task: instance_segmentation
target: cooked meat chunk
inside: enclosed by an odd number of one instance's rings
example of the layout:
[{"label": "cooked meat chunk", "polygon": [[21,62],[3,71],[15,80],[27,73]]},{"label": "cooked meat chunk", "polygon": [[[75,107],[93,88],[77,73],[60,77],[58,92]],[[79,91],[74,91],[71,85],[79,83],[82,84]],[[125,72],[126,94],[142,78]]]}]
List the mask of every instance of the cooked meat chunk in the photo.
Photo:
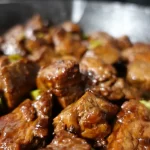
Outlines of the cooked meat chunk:
[{"label": "cooked meat chunk", "polygon": [[80,71],[89,79],[85,80],[87,81],[86,88],[94,92],[95,93],[103,96],[110,100],[119,100],[122,98],[128,99],[133,98],[135,98],[136,94],[133,90],[129,87],[128,86],[123,79],[119,78],[117,78],[115,69],[110,65],[108,65],[99,60],[99,59],[87,57],[83,57],[83,58],[80,63]]},{"label": "cooked meat chunk", "polygon": [[123,59],[129,61],[129,62],[133,62],[135,60],[140,60],[148,62],[150,61],[150,45],[148,44],[141,43],[137,43],[133,45],[133,47],[127,49],[122,52],[122,54],[121,54]]},{"label": "cooked meat chunk", "polygon": [[142,61],[137,60],[133,62],[128,65],[127,78],[128,82],[136,87],[137,87],[142,90],[146,90],[144,91],[148,90],[149,92],[150,88],[150,63]]},{"label": "cooked meat chunk", "polygon": [[4,116],[0,117],[0,149],[19,149],[23,150],[32,149],[44,146],[45,144],[46,137],[48,136],[49,116],[51,115],[52,101],[52,94],[48,91],[47,93],[43,93],[44,95],[37,101],[32,101],[28,99],[27,99],[23,102],[12,112]]},{"label": "cooked meat chunk", "polygon": [[24,31],[24,27],[21,25],[17,25],[13,27],[4,34],[3,37],[6,41],[7,40],[13,39],[18,40],[22,39],[22,38]]},{"label": "cooked meat chunk", "polygon": [[24,56],[27,54],[26,49],[25,51],[23,44],[22,46],[22,41],[24,38],[24,30],[23,26],[19,25],[16,25],[5,34],[4,33],[3,40],[3,41],[1,45],[1,49],[4,54],[9,55],[14,54],[18,54]]},{"label": "cooked meat chunk", "polygon": [[109,44],[115,47],[117,47],[117,43],[116,39],[107,33],[105,32],[96,32],[91,34],[90,35],[90,39],[89,43],[94,42],[92,41],[96,41],[100,43],[100,45],[105,45]]},{"label": "cooked meat chunk", "polygon": [[108,102],[101,98],[96,97],[95,95],[90,92],[86,92],[79,100],[65,108],[59,115],[55,118],[53,123],[55,128],[54,131],[56,133],[60,132],[62,130],[66,130],[70,132],[75,133],[85,138],[91,139],[99,142],[100,146],[104,145],[99,141],[104,141],[105,137],[109,134],[111,130],[111,126],[107,123],[109,119],[114,117],[118,110],[117,106]]},{"label": "cooked meat chunk", "polygon": [[89,44],[93,44],[92,43],[96,46],[97,45],[102,45],[100,46],[104,45],[102,46],[107,45],[111,45],[113,47],[117,48],[119,50],[123,50],[132,46],[132,44],[128,36],[124,36],[117,38],[112,37],[112,36],[105,32],[96,32],[92,34],[89,36],[90,41],[89,39]]},{"label": "cooked meat chunk", "polygon": [[40,50],[40,46],[41,48],[44,44],[43,41],[39,40],[36,40],[26,39],[24,43],[25,43],[25,47],[28,52],[32,54],[34,51],[38,51],[39,48]]},{"label": "cooked meat chunk", "polygon": [[111,134],[108,138],[108,145],[107,149],[110,150],[138,150],[150,149],[150,110],[146,108],[142,103],[141,105],[138,101],[132,100],[128,102],[126,102],[123,104],[121,112],[117,115],[117,121]]},{"label": "cooked meat chunk", "polygon": [[128,36],[123,36],[116,39],[117,40],[117,44],[120,50],[124,50],[132,46],[132,44]]},{"label": "cooked meat chunk", "polygon": [[2,68],[4,66],[8,65],[10,62],[8,57],[6,56],[1,56],[0,59],[0,68]]},{"label": "cooked meat chunk", "polygon": [[69,86],[65,88],[61,89],[54,89],[52,90],[53,92],[57,97],[59,101],[59,102],[63,108],[64,108],[70,104],[77,100],[82,96],[84,91],[83,90],[83,85],[78,84],[80,85]]},{"label": "cooked meat chunk", "polygon": [[42,89],[53,88],[58,88],[58,89],[66,87],[66,85],[70,86],[81,82],[81,75],[79,71],[79,67],[78,63],[72,60],[59,60],[50,65],[43,68],[39,71],[37,79],[37,86]]},{"label": "cooked meat chunk", "polygon": [[41,69],[38,74],[37,81],[37,87],[43,90],[47,89],[51,89],[55,95],[56,95],[62,106],[63,107],[65,107],[73,102],[79,98],[83,93],[83,89],[82,85],[80,85],[82,81],[82,77],[79,71],[79,66],[77,62],[73,60],[69,60],[66,59],[62,60],[57,61],[46,67]]},{"label": "cooked meat chunk", "polygon": [[96,84],[96,83],[100,81],[101,82],[109,80],[111,78],[115,80],[116,76],[116,72],[114,68],[110,65],[108,65],[104,63],[100,60],[95,58],[88,57],[84,56],[86,57],[83,57],[80,63],[80,69],[81,73],[86,74],[84,75],[88,75],[88,76],[92,81],[92,82]]},{"label": "cooked meat chunk", "polygon": [[83,57],[89,57],[96,58],[103,61],[104,63],[109,64],[113,64],[117,62],[119,60],[120,54],[117,48],[114,47],[110,45],[100,45],[102,46],[98,46],[91,50],[87,51]]},{"label": "cooked meat chunk", "polygon": [[76,33],[75,35],[67,32],[64,29],[60,28],[60,29],[58,28],[53,36],[53,41],[55,46],[55,50],[57,54],[62,55],[70,55],[76,57],[78,59],[80,59],[85,52],[86,51],[86,47],[82,42],[80,39],[80,35],[79,37]]},{"label": "cooked meat chunk", "polygon": [[34,31],[42,29],[44,25],[44,23],[40,15],[36,15],[34,16],[26,23],[25,28],[25,36],[30,39],[34,40],[35,39],[34,35]]},{"label": "cooked meat chunk", "polygon": [[1,82],[0,86],[0,90],[2,90],[6,99],[6,101],[8,108],[12,109],[19,104],[22,100],[22,96],[26,95],[31,89],[35,87],[36,81],[35,82],[38,69],[37,65],[29,61],[25,60],[20,60],[5,66],[0,69],[0,78]]},{"label": "cooked meat chunk", "polygon": [[91,150],[91,146],[84,140],[80,138],[79,138],[75,135],[65,131],[59,131],[61,132],[57,133],[52,141],[47,147],[42,149],[43,150]]},{"label": "cooked meat chunk", "polygon": [[80,26],[70,21],[66,21],[68,22],[65,22],[61,25],[65,31],[75,33],[80,33],[81,31]]},{"label": "cooked meat chunk", "polygon": [[30,55],[29,54],[28,59],[33,61],[35,62],[42,67],[43,66],[49,65],[50,64],[59,57],[55,54],[55,53],[53,49],[53,48],[46,46],[43,46],[39,47],[39,49],[35,51]]}]

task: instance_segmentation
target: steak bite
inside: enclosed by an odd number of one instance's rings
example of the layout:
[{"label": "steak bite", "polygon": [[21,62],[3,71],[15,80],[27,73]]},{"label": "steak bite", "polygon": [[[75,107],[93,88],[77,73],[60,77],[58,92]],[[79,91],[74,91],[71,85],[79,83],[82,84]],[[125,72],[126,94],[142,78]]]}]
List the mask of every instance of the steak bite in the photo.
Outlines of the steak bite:
[{"label": "steak bite", "polygon": [[7,65],[10,64],[10,61],[8,56],[0,56],[0,68],[2,68],[2,67]]},{"label": "steak bite", "polygon": [[18,54],[22,56],[25,56],[27,54],[26,50],[25,50],[23,45],[22,42],[24,39],[24,27],[21,25],[17,25],[13,27],[9,30],[3,35],[3,40],[0,47],[3,53],[7,55]]},{"label": "steak bite", "polygon": [[99,146],[102,146],[105,140],[105,137],[109,134],[111,130],[111,126],[109,125],[108,120],[113,118],[116,114],[118,110],[118,108],[116,105],[112,104],[105,100],[101,98],[96,97],[95,95],[90,92],[86,92],[80,99],[67,107],[55,118],[53,122],[55,129],[54,128],[54,133],[56,134],[62,130],[66,130],[70,132],[74,133],[84,138],[93,140],[97,141],[98,144],[99,142]]},{"label": "steak bite", "polygon": [[55,48],[56,53],[63,56],[65,55],[69,55],[73,56],[79,60],[80,60],[83,55],[84,54],[86,50],[86,46],[82,43],[80,36],[81,35],[66,32],[64,29],[60,28],[58,28],[55,32],[53,36],[53,40]]},{"label": "steak bite", "polygon": [[10,113],[4,116],[0,117],[0,149],[12,149],[16,148],[24,150],[38,148],[44,146],[46,138],[48,135],[49,117],[51,116],[52,102],[52,94],[48,91],[44,93],[38,101],[32,101],[28,99],[27,99],[23,102],[14,110]]},{"label": "steak bite", "polygon": [[120,50],[124,50],[130,47],[132,47],[132,43],[129,38],[129,37],[125,35],[123,36],[122,36],[116,39],[117,40],[117,44]]},{"label": "steak bite", "polygon": [[38,88],[43,90],[47,89],[51,89],[52,91],[57,97],[62,107],[65,107],[73,102],[79,98],[83,93],[83,88],[81,84],[82,80],[82,76],[79,71],[79,66],[77,62],[73,60],[63,59],[65,60],[61,60],[57,61],[46,67],[41,69],[38,74],[37,80],[37,84]]},{"label": "steak bite", "polygon": [[150,110],[147,108],[142,104],[138,101],[132,100],[128,102],[126,102],[122,105],[122,109],[118,115],[117,116],[117,121],[115,124],[113,131],[108,138],[108,144],[107,149],[110,150],[132,150],[139,149],[143,150],[146,149],[150,149]]},{"label": "steak bite", "polygon": [[32,54],[28,56],[28,59],[31,60],[36,63],[40,66],[42,67],[50,64],[56,59],[57,59],[58,56],[56,55],[53,49],[49,46],[50,47],[46,46],[42,46],[38,48],[38,50],[32,52]]},{"label": "steak bite", "polygon": [[113,64],[117,62],[120,58],[120,54],[117,48],[116,48],[111,45],[101,45],[99,46],[98,46],[92,49],[93,50],[88,50],[83,57],[87,57],[96,58],[102,61],[107,64]]},{"label": "steak bite", "polygon": [[105,32],[96,32],[91,34],[90,33],[89,39],[89,43],[94,42],[95,43],[96,42],[97,43],[96,46],[99,42],[99,45],[108,45],[106,44],[110,45],[109,44],[115,47],[117,47],[117,43],[116,39],[107,33]]},{"label": "steak bite", "polygon": [[35,40],[34,33],[34,31],[39,30],[40,30],[44,27],[44,23],[40,15],[35,15],[30,19],[28,20],[25,26],[25,36],[29,39]]},{"label": "steak bite", "polygon": [[129,62],[134,62],[132,61],[137,60],[149,62],[150,60],[150,44],[140,43],[135,43],[133,46],[123,51],[122,51],[121,55],[123,59]]},{"label": "steak bite", "polygon": [[127,67],[127,74],[126,78],[128,83],[132,86],[136,87],[136,88],[140,89],[139,92],[142,97],[146,94],[149,97],[147,93],[150,91],[150,80],[149,75],[150,77],[150,70],[149,72],[150,66],[150,46],[149,44],[139,43],[135,43],[132,48],[127,49],[122,52],[122,58],[128,62]]},{"label": "steak bite", "polygon": [[61,25],[63,29],[67,32],[76,33],[81,33],[81,30],[79,25],[74,23],[70,21],[67,21],[65,22]]},{"label": "steak bite", "polygon": [[72,60],[59,60],[50,65],[43,68],[39,71],[37,79],[37,86],[42,89],[52,88],[56,88],[60,89],[65,87],[66,85],[70,85],[70,86],[76,83],[80,83],[81,81],[81,75],[79,71],[79,67],[78,63]]},{"label": "steak bite", "polygon": [[37,65],[29,61],[25,60],[21,60],[17,61],[8,65],[4,66],[0,69],[0,78],[1,82],[0,86],[0,90],[4,92],[4,94],[8,108],[11,109],[15,108],[22,100],[22,97],[26,95],[31,89],[35,87],[36,83],[36,77],[38,70],[38,69]]},{"label": "steak bite", "polygon": [[59,131],[61,132],[57,133],[52,141],[46,148],[40,149],[41,150],[91,150],[91,146],[84,140],[85,139],[79,138],[75,135],[65,131]]},{"label": "steak bite", "polygon": [[99,95],[101,95],[105,97],[110,100],[119,100],[122,98],[128,99],[133,98],[135,98],[136,94],[132,88],[128,86],[122,78],[117,78],[115,69],[110,65],[104,63],[99,59],[88,57],[84,56],[86,57],[83,57],[80,63],[80,69],[81,73],[85,75],[88,79],[87,78],[86,88],[90,90]]},{"label": "steak bite", "polygon": [[133,62],[128,65],[127,76],[127,81],[132,85],[140,89],[142,91],[140,92],[145,91],[150,91],[150,61],[149,63],[147,62],[137,60]]}]

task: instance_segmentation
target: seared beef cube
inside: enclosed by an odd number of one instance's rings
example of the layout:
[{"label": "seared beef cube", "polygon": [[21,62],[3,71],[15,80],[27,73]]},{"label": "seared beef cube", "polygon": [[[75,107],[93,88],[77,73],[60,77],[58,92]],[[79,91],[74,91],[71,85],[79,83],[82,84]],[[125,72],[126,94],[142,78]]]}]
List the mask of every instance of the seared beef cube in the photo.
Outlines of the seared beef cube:
[{"label": "seared beef cube", "polygon": [[65,88],[61,89],[54,89],[52,90],[53,92],[57,97],[59,101],[59,102],[63,108],[67,107],[68,105],[74,102],[74,101],[79,99],[83,94],[83,86],[81,85],[77,85],[75,86],[69,86]]},{"label": "seared beef cube", "polygon": [[41,47],[45,45],[43,41],[41,40],[36,40],[26,39],[24,43],[25,47],[28,52],[32,54],[33,52],[38,51]]},{"label": "seared beef cube", "polygon": [[91,150],[91,146],[83,139],[79,138],[75,135],[65,131],[60,131],[62,132],[57,133],[51,143],[45,148],[41,149],[42,150]]},{"label": "seared beef cube", "polygon": [[43,46],[39,47],[39,49],[35,51],[30,55],[29,54],[28,59],[33,61],[37,63],[38,65],[42,67],[45,66],[46,66],[50,64],[55,60],[56,60],[58,56],[57,56],[52,48],[47,46]]},{"label": "seared beef cube", "polygon": [[24,36],[24,27],[21,25],[17,25],[13,27],[9,30],[3,35],[4,40],[7,40],[14,39],[18,41],[18,40],[22,39],[22,36]]},{"label": "seared beef cube", "polygon": [[80,26],[79,25],[69,21],[68,21],[66,22],[65,22],[61,25],[66,32],[79,33],[81,32]]},{"label": "seared beef cube", "polygon": [[0,68],[2,68],[2,67],[7,65],[10,64],[10,61],[8,57],[6,56],[1,56],[0,59]]},{"label": "seared beef cube", "polygon": [[96,84],[98,82],[103,82],[108,80],[112,78],[116,79],[116,72],[114,68],[110,65],[108,65],[104,63],[100,60],[95,58],[87,57],[83,57],[80,63],[80,69],[81,73],[85,74],[86,75],[92,80],[93,84]]},{"label": "seared beef cube", "polygon": [[22,41],[24,38],[24,30],[23,26],[19,25],[17,25],[11,29],[5,34],[4,33],[3,40],[3,41],[1,45],[1,49],[4,54],[9,55],[14,54],[18,54],[23,56],[27,54],[26,49],[25,51],[23,44],[22,46]]},{"label": "seared beef cube", "polygon": [[141,43],[137,43],[133,45],[134,46],[123,51],[122,50],[122,54],[121,54],[123,59],[129,62],[133,62],[135,60],[139,60],[149,62],[150,60],[150,45],[148,44]]},{"label": "seared beef cube", "polygon": [[82,77],[79,71],[79,66],[77,62],[73,60],[69,60],[66,59],[62,60],[57,61],[46,67],[41,69],[38,74],[37,80],[37,84],[38,88],[43,90],[47,89],[51,89],[55,95],[56,95],[62,106],[62,107],[66,107],[66,106],[79,98],[83,93],[83,87],[84,86],[80,85],[82,81]]},{"label": "seared beef cube", "polygon": [[104,45],[108,45],[106,44],[111,45],[115,47],[119,46],[117,44],[117,43],[116,39],[107,33],[105,32],[96,32],[91,34],[90,33],[89,40],[89,44],[92,45],[90,44],[94,45],[95,49],[97,47],[95,46]]},{"label": "seared beef cube", "polygon": [[45,142],[47,135],[48,137],[49,116],[51,115],[52,103],[52,95],[48,90],[48,92],[44,94],[38,101],[32,101],[28,99],[27,99],[23,102],[12,112],[4,116],[0,117],[0,149],[20,149],[24,150],[38,148],[44,146],[45,146]]},{"label": "seared beef cube", "polygon": [[146,91],[146,90],[150,91],[150,62],[146,62],[137,60],[133,62],[128,65],[127,76],[127,81],[134,86],[141,89],[142,90]]},{"label": "seared beef cube", "polygon": [[104,63],[109,64],[113,64],[117,62],[119,60],[120,54],[117,48],[116,48],[111,45],[100,45],[102,46],[98,46],[94,48],[91,50],[87,51],[83,57],[87,57],[96,58],[102,60]]},{"label": "seared beef cube", "polygon": [[126,83],[122,78],[118,78],[115,82],[112,80],[106,81],[105,83],[101,83],[97,85],[89,87],[88,89],[96,94],[101,95],[107,98],[107,99],[112,101],[112,100],[116,101],[117,100],[121,100],[122,98],[126,100],[133,99],[138,99],[141,95],[141,93],[137,93],[137,89],[135,87],[129,86],[130,85]]},{"label": "seared beef cube", "polygon": [[75,85],[81,82],[81,75],[79,71],[79,67],[78,63],[72,60],[59,60],[50,65],[43,68],[39,71],[37,79],[37,84],[38,88],[43,89],[47,89],[56,88],[61,89],[67,87],[65,86],[70,86]]},{"label": "seared beef cube", "polygon": [[40,15],[36,15],[34,16],[29,20],[28,21],[26,24],[25,29],[25,36],[30,39],[34,40],[35,39],[34,32],[34,31],[42,29],[44,25],[44,23]]},{"label": "seared beef cube", "polygon": [[94,92],[95,93],[103,96],[110,100],[119,100],[122,98],[130,99],[131,98],[135,98],[137,94],[135,93],[133,89],[128,86],[123,79],[119,78],[117,78],[115,69],[110,65],[108,65],[104,63],[99,59],[87,57],[83,57],[83,58],[80,63],[80,70],[88,79],[87,78],[86,88]]},{"label": "seared beef cube", "polygon": [[21,43],[21,41],[16,41],[13,39],[9,39],[11,40],[6,41],[1,45],[1,49],[3,52],[3,53],[7,55],[18,54],[22,56],[26,56],[27,54],[27,52],[24,48]]},{"label": "seared beef cube", "polygon": [[86,47],[85,46],[80,39],[80,36],[76,35],[76,34],[74,35],[70,33],[67,32],[61,28],[57,30],[53,36],[53,41],[55,46],[55,50],[57,54],[62,55],[70,55],[76,57],[78,59],[80,59],[82,57],[86,50]]},{"label": "seared beef cube", "polygon": [[132,46],[132,44],[128,36],[122,36],[122,37],[115,39],[117,40],[117,44],[120,50],[123,50],[128,48]]},{"label": "seared beef cube", "polygon": [[5,95],[7,105],[9,109],[12,109],[19,104],[22,100],[22,96],[25,96],[31,89],[35,87],[36,77],[38,69],[37,65],[29,61],[25,60],[20,60],[5,66],[0,69],[0,81],[1,79],[0,90],[2,90],[4,93],[4,97]]},{"label": "seared beef cube", "polygon": [[128,36],[124,36],[117,38],[112,37],[112,36],[105,32],[98,32],[91,34],[89,37],[89,41],[90,45],[92,44],[96,46],[97,45],[101,46],[104,45],[102,46],[107,45],[111,45],[113,47],[118,49],[119,50],[123,50],[132,46],[132,44]]},{"label": "seared beef cube", "polygon": [[54,131],[56,133],[60,132],[62,130],[66,130],[70,132],[75,133],[85,138],[91,139],[97,141],[104,141],[105,137],[110,133],[111,127],[108,123],[108,120],[116,115],[118,108],[117,106],[110,103],[101,98],[96,97],[95,95],[90,92],[86,92],[79,100],[65,108],[55,119],[54,117],[54,121],[53,123],[55,128]]},{"label": "seared beef cube", "polygon": [[121,112],[117,115],[117,121],[115,124],[113,131],[109,137],[108,138],[108,145],[107,149],[110,150],[139,150],[150,149],[150,110],[144,106],[145,105],[139,103],[139,101],[132,100],[128,102],[126,102],[123,104]]}]

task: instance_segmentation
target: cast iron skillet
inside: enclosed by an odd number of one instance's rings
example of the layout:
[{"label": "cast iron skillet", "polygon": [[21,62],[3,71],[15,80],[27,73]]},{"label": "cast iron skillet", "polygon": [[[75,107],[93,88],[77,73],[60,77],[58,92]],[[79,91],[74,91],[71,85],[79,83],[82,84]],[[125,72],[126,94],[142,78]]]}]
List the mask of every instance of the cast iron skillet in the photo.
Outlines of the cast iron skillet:
[{"label": "cast iron skillet", "polygon": [[25,1],[21,3],[16,1],[12,3],[6,2],[0,4],[0,33],[2,33],[9,28],[14,25],[18,23],[23,23],[34,14],[39,13],[45,19],[51,20],[55,24],[62,22],[66,20],[71,20],[75,22],[79,23],[85,32],[101,31],[105,31],[115,36],[120,36],[124,34],[129,36],[133,42],[137,41],[146,42],[150,42],[150,7],[144,7],[136,5],[130,4],[117,3],[107,2],[100,2],[94,1],[90,2],[86,1],[74,0],[75,1],[67,0],[62,1],[60,0],[42,0],[37,1]]}]

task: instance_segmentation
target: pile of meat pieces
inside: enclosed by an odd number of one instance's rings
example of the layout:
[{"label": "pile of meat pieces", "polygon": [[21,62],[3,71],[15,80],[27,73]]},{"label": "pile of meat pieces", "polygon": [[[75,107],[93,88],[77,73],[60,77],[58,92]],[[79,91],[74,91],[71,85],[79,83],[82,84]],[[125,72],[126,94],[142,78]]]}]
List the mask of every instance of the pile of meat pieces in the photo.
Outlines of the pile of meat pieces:
[{"label": "pile of meat pieces", "polygon": [[[62,24],[55,26],[44,22],[38,14],[32,18],[24,25],[17,25],[4,34],[0,40],[0,48],[1,52],[0,57],[0,115],[0,149],[20,150],[24,149],[55,150],[89,150],[93,149],[114,150],[121,150],[150,149],[150,101],[141,102],[142,99],[149,100],[150,84],[150,75],[149,71],[150,65],[150,45],[143,43],[132,43],[127,36],[115,38],[104,32],[97,32],[89,35],[85,35],[78,25],[71,22],[66,22]],[[38,91],[35,96],[32,95],[33,91]]]}]

